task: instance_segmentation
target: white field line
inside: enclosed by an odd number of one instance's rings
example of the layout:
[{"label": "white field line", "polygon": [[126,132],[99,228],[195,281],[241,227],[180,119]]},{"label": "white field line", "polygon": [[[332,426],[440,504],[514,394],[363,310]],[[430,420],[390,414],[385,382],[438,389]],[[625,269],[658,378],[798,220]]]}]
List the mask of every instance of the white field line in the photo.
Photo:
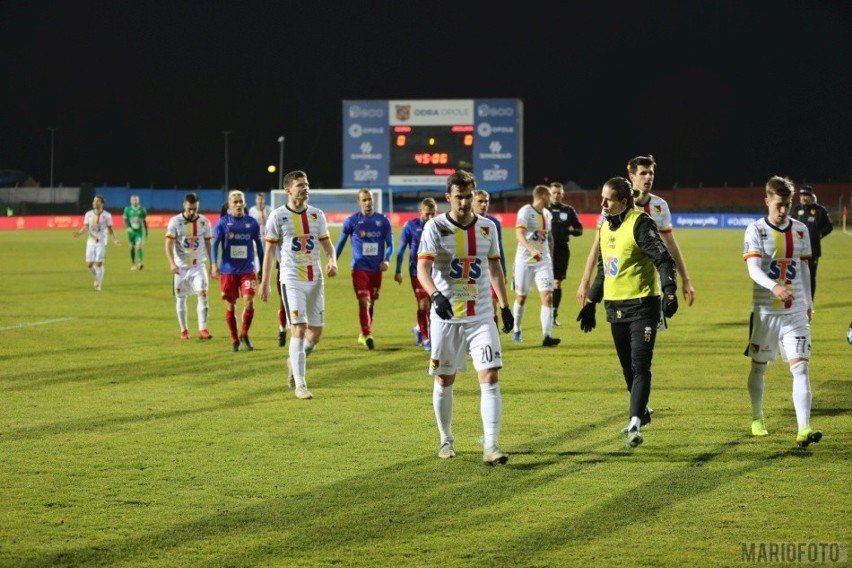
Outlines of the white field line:
[{"label": "white field line", "polygon": [[59,318],[55,319],[24,323],[19,324],[12,326],[0,327],[0,331],[5,331],[19,329],[62,322],[77,319],[74,317],[66,317],[64,318]]}]

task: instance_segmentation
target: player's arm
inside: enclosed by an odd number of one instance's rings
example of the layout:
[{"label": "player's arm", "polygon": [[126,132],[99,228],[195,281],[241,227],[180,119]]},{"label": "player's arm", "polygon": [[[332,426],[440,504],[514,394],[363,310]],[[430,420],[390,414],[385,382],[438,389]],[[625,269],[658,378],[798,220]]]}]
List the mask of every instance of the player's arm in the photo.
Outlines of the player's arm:
[{"label": "player's arm", "polygon": [[405,251],[408,245],[407,226],[403,228],[403,230],[400,241],[400,245],[396,259],[396,265],[394,277],[395,281],[401,284],[403,280],[402,271],[402,265],[404,261],[404,257]]},{"label": "player's arm", "polygon": [[496,258],[492,259],[488,258],[489,268],[489,279],[492,287],[496,293],[499,307],[504,308],[509,305],[507,289],[506,288],[506,277],[503,271],[501,260]]},{"label": "player's arm", "polygon": [[207,258],[211,258],[211,242],[212,238],[210,237],[205,237],[204,240],[204,244],[207,257]]},{"label": "player's arm", "polygon": [[438,290],[432,276],[432,270],[434,262],[432,258],[424,257],[418,257],[417,266],[417,278],[426,293],[431,297]]},{"label": "player's arm", "polygon": [[113,241],[116,246],[120,246],[120,241],[115,233],[112,225],[108,225],[107,227],[109,235],[111,235]]},{"label": "player's arm", "polygon": [[172,273],[177,274],[179,273],[179,268],[176,263],[174,258],[175,238],[174,236],[167,234],[165,240],[165,253]]},{"label": "player's arm", "polygon": [[542,257],[540,252],[535,249],[529,242],[529,241],[526,237],[526,226],[516,226],[516,237],[518,244],[527,250],[532,258],[537,262],[541,260]]},{"label": "player's arm", "polygon": [[588,296],[591,283],[592,273],[597,263],[600,256],[600,232],[596,231],[595,237],[585,262],[584,269],[576,294],[577,301],[580,306],[585,305]]},{"label": "player's arm", "polygon": [[330,237],[326,236],[320,238],[320,243],[327,257],[326,272],[327,276],[332,277],[336,276],[338,271],[336,251],[335,250],[331,243]]},{"label": "player's arm", "polygon": [[348,238],[351,230],[350,228],[349,219],[344,221],[341,233],[336,246],[335,256],[336,260],[340,258]]},{"label": "player's arm", "polygon": [[215,278],[219,276],[218,255],[220,241],[217,230],[216,235],[213,240],[211,249],[211,253],[209,257],[211,262],[210,271],[211,276]]},{"label": "player's arm", "polygon": [[386,221],[387,225],[385,235],[385,254],[383,263],[379,266],[381,271],[386,271],[390,266],[390,262],[392,258],[394,249],[394,241],[392,229],[389,221]]},{"label": "player's arm", "polygon": [[147,211],[143,210],[141,217],[144,230],[144,237],[147,241],[149,233],[149,228],[147,222]]},{"label": "player's arm", "polygon": [[264,253],[261,270],[260,296],[262,301],[267,302],[270,296],[270,276],[272,272],[272,262],[274,255],[274,249],[278,242],[279,241],[266,238],[264,245]]},{"label": "player's arm", "polygon": [[670,252],[663,241],[656,224],[652,218],[646,215],[642,214],[635,224],[633,232],[635,241],[644,254],[649,257],[659,272],[661,290],[666,293],[675,293],[677,289],[676,264]]},{"label": "player's arm", "polygon": [[827,210],[825,208],[821,208],[820,211],[822,214],[817,217],[820,219],[819,235],[819,239],[822,239],[833,231],[833,224]]},{"label": "player's arm", "polygon": [[506,263],[506,257],[503,244],[502,233],[502,228],[499,222],[495,222],[496,229],[497,233],[498,242],[498,246],[500,254],[500,262],[502,270],[504,277],[504,283],[507,281],[508,275]]},{"label": "player's arm", "polygon": [[672,231],[667,231],[661,235],[667,247],[673,258],[678,271],[681,277],[682,283],[682,293],[684,298],[689,306],[693,304],[695,297],[695,290],[691,283],[682,252],[676,239]]}]

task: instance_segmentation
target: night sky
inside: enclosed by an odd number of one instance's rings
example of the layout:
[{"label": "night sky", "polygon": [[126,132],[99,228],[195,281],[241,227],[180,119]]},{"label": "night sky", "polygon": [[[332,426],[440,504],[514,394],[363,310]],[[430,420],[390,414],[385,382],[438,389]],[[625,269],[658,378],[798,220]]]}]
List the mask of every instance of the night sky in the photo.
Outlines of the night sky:
[{"label": "night sky", "polygon": [[315,189],[341,186],[341,100],[348,99],[521,98],[525,104],[524,179],[527,186],[547,180],[574,182],[591,189],[613,175],[623,175],[627,158],[651,152],[658,162],[656,187],[762,184],[772,174],[786,175],[798,182],[849,181],[852,165],[852,4],[849,0],[621,2],[346,2],[300,1],[219,3],[206,1],[68,2],[0,0],[0,169],[23,170],[44,186],[50,185],[50,127],[55,130],[54,175],[56,185],[102,184],[141,187],[215,188],[224,185],[224,134],[229,129],[229,185],[249,190],[267,189],[278,181],[265,167],[279,162],[278,136],[285,135],[284,170],[306,169]]}]

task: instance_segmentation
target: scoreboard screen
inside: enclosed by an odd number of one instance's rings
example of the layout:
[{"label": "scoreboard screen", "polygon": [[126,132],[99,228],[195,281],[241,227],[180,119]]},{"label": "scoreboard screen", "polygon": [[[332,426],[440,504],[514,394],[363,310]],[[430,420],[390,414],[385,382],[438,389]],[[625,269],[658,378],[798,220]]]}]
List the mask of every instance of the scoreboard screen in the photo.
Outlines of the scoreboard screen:
[{"label": "scoreboard screen", "polygon": [[459,169],[471,171],[477,179],[477,185],[490,191],[522,188],[523,169],[522,164],[523,106],[519,99],[449,99],[445,100],[375,100],[343,101],[343,188],[369,187],[395,190],[417,188],[444,188],[447,176]]},{"label": "scoreboard screen", "polygon": [[458,169],[473,170],[474,125],[434,126],[407,126],[399,125],[391,127],[390,166],[391,175],[433,175],[446,177]]}]

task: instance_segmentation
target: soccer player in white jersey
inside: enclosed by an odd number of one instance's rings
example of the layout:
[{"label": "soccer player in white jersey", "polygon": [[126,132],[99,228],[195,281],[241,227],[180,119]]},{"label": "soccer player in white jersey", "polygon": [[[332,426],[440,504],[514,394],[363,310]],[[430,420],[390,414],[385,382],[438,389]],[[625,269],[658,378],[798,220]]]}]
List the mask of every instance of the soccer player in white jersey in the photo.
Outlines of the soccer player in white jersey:
[{"label": "soccer player in white jersey", "polygon": [[509,456],[498,447],[498,439],[502,415],[502,401],[498,380],[498,371],[502,366],[501,344],[491,300],[491,286],[496,290],[503,320],[503,332],[508,334],[513,325],[500,258],[498,236],[493,222],[472,212],[476,178],[468,171],[458,170],[447,178],[446,200],[451,204],[449,213],[435,216],[425,224],[418,251],[417,278],[432,300],[430,327],[431,349],[428,373],[434,377],[432,401],[440,438],[438,457],[444,459],[455,457],[452,423],[453,411],[453,387],[457,372],[466,370],[467,355],[471,355],[481,390],[480,410],[484,433],[483,444],[483,460],[486,465],[504,464]]},{"label": "soccer player in white jersey", "polygon": [[173,285],[177,316],[181,331],[180,337],[183,341],[189,339],[187,311],[187,296],[193,294],[197,295],[198,338],[202,340],[210,340],[212,336],[207,329],[208,299],[208,278],[206,260],[211,257],[212,225],[206,217],[198,214],[200,203],[196,193],[187,193],[184,198],[182,213],[171,218],[167,226],[165,245],[165,252],[173,277]]},{"label": "soccer player in white jersey", "polygon": [[88,235],[85,258],[89,270],[95,278],[93,286],[95,291],[101,290],[105,269],[104,263],[108,236],[112,236],[115,245],[120,247],[120,242],[113,230],[112,217],[110,213],[104,209],[105,203],[104,196],[96,195],[93,200],[93,209],[85,213],[83,226],[72,234],[76,238],[88,231]]},{"label": "soccer player in white jersey", "polygon": [[547,207],[550,201],[550,191],[548,186],[538,184],[533,191],[533,203],[522,206],[517,215],[516,228],[517,247],[514,263],[514,272],[513,283],[516,296],[513,307],[514,325],[513,341],[520,342],[522,338],[521,327],[525,309],[525,302],[534,282],[539,292],[541,301],[540,320],[542,335],[542,345],[546,347],[557,346],[561,340],[551,336],[553,325],[553,267],[550,246],[552,214]]},{"label": "soccer player in white jersey", "polygon": [[[695,297],[695,290],[691,282],[683,254],[673,232],[670,209],[666,201],[660,197],[651,193],[654,184],[656,162],[653,155],[633,157],[627,164],[628,175],[634,189],[638,190],[638,195],[635,199],[635,206],[644,211],[654,220],[665,245],[674,260],[681,279],[680,287],[684,298],[689,306],[693,304]],[[580,305],[584,306],[592,277],[600,244],[598,232],[588,255],[577,293],[577,298]],[[603,220],[603,215],[598,221],[598,230]],[[665,318],[661,318],[661,323],[664,328]]]},{"label": "soccer player in white jersey", "polygon": [[320,247],[324,251],[327,259],[324,273],[329,277],[334,277],[338,270],[334,247],[331,243],[325,215],[323,211],[307,204],[309,193],[309,185],[307,173],[297,170],[286,174],[281,182],[288,195],[288,202],[272,212],[266,226],[265,247],[260,295],[262,301],[267,302],[271,296],[270,279],[275,251],[279,250],[279,258],[281,295],[285,304],[291,331],[289,349],[290,387],[295,389],[295,396],[300,399],[309,399],[313,397],[306,384],[306,358],[320,341],[324,324],[324,287],[323,272],[320,262]]},{"label": "soccer player in white jersey", "polygon": [[768,209],[767,216],[749,225],[746,230],[743,256],[753,283],[753,300],[749,343],[745,353],[752,361],[747,383],[752,407],[752,435],[757,436],[768,436],[763,413],[764,383],[767,362],[775,360],[780,347],[783,360],[788,362],[793,379],[792,396],[798,427],[796,442],[801,448],[820,441],[822,433],[810,427],[810,418],[812,397],[810,388],[809,361],[811,354],[810,322],[812,313],[812,300],[810,285],[809,261],[812,255],[808,229],[806,225],[790,217],[791,202],[794,191],[793,183],[787,178],[775,176],[767,180],[765,203]]}]

